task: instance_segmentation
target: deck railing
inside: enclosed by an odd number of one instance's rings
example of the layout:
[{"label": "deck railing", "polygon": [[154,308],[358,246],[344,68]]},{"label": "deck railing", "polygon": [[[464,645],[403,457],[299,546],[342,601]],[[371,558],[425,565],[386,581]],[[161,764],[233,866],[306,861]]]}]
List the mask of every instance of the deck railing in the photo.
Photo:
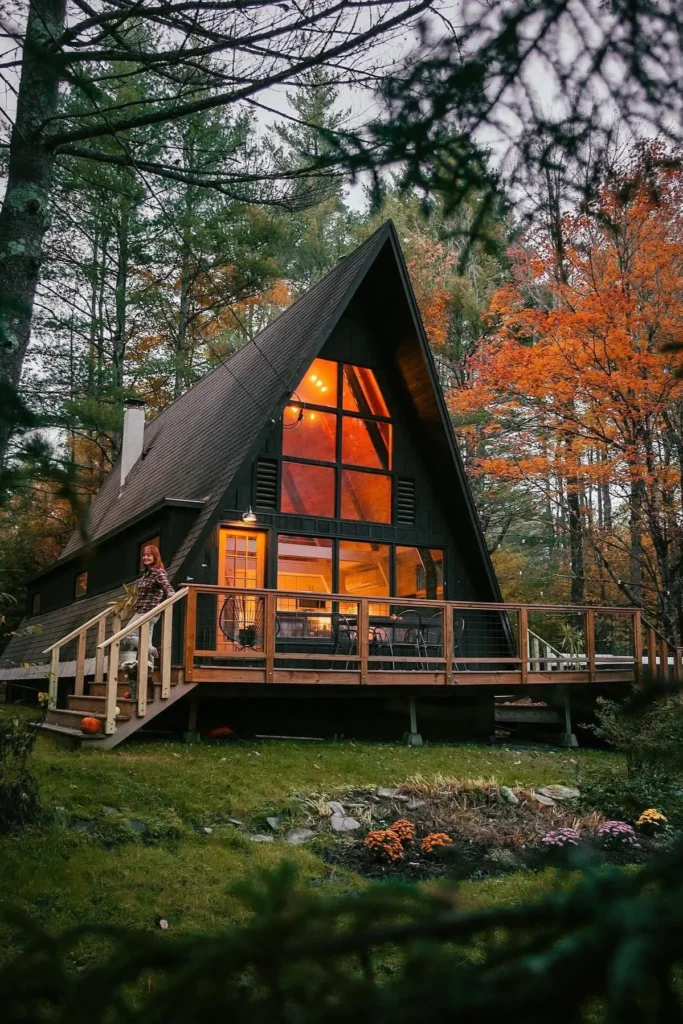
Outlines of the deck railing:
[{"label": "deck railing", "polygon": [[659,678],[679,683],[683,680],[681,652],[641,619],[639,608],[443,601],[259,589],[239,589],[189,583],[185,618],[184,665],[187,680],[266,683],[322,683],[396,685],[516,684],[566,682],[626,682],[639,680],[648,665]]},{"label": "deck railing", "polygon": [[51,655],[48,695],[49,707],[55,708],[57,703],[60,656],[62,649],[76,639],[75,694],[81,696],[84,692],[84,686],[88,633],[92,630],[97,629],[94,677],[94,681],[101,684],[104,680],[104,650],[100,647],[106,636],[108,618],[112,619],[112,631],[117,632],[120,628],[121,617],[116,611],[116,606],[113,601],[104,609],[42,652]]},{"label": "deck railing", "polygon": [[173,606],[186,597],[189,589],[184,587],[153,608],[134,623],[130,623],[114,632],[110,637],[98,644],[98,653],[108,651],[108,663],[105,708],[104,733],[110,735],[116,731],[117,688],[121,643],[126,637],[134,633],[139,633],[137,668],[137,717],[144,717],[147,709],[148,657],[150,620],[161,614],[161,641],[159,653],[161,689],[161,699],[167,699],[170,693],[171,679],[173,612]]}]

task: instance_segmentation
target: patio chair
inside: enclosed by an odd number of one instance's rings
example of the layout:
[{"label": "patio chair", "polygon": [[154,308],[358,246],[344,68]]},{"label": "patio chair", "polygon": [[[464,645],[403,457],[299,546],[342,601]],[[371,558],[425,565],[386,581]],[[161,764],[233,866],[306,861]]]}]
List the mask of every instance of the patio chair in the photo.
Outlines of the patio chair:
[{"label": "patio chair", "polygon": [[264,601],[259,595],[249,596],[241,594],[231,594],[225,599],[219,615],[219,626],[224,636],[237,650],[252,649],[262,649],[264,638]]}]

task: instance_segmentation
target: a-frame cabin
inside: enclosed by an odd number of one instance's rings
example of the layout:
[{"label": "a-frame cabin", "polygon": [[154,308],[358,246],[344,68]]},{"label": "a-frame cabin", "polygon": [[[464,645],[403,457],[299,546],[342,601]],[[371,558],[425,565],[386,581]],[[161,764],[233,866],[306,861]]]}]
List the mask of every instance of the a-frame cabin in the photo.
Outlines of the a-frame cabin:
[{"label": "a-frame cabin", "polygon": [[[524,683],[535,668],[527,662],[527,615],[519,608],[504,609],[393,224],[389,221],[242,349],[191,388],[143,429],[140,409],[128,412],[121,464],[115,466],[90,507],[87,548],[75,533],[57,563],[30,584],[30,614],[3,654],[0,681],[35,676],[51,655],[52,729],[76,737],[81,714],[94,711],[105,725],[96,741],[112,746],[185,693],[236,699],[236,694],[307,694],[382,693],[385,703],[427,692],[460,709],[459,720],[493,730],[493,684]],[[161,675],[133,701],[118,673],[120,623],[110,605],[139,574],[141,547],[157,541],[172,580],[182,596],[164,613]]]}]

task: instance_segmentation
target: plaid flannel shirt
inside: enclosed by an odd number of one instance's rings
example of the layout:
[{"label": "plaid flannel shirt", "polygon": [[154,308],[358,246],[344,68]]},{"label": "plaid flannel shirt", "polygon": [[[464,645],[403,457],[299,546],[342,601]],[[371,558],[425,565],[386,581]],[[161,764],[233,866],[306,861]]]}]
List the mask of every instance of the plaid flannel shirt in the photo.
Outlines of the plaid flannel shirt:
[{"label": "plaid flannel shirt", "polygon": [[175,593],[165,569],[153,567],[145,570],[137,585],[137,598],[133,614],[140,614],[150,611],[164,600]]}]

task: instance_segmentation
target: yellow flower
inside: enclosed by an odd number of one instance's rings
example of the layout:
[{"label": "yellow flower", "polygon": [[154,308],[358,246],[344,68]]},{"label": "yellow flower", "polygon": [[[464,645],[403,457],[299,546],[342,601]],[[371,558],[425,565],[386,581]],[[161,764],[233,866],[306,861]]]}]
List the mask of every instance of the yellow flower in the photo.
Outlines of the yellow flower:
[{"label": "yellow flower", "polygon": [[667,823],[667,819],[665,815],[654,808],[644,810],[638,819],[637,824],[639,827],[648,826],[660,827]]}]

